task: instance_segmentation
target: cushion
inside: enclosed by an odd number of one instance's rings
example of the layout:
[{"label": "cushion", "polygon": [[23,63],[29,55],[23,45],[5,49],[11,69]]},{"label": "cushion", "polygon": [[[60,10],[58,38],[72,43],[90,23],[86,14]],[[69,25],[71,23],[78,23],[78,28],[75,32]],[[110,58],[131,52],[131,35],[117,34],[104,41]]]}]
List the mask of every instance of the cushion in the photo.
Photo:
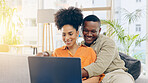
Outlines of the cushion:
[{"label": "cushion", "polygon": [[138,78],[141,72],[141,64],[140,60],[132,58],[132,57],[127,55],[120,52],[119,53],[119,54],[121,58],[125,63],[125,67],[129,69],[128,70],[127,72],[131,74],[135,80]]}]

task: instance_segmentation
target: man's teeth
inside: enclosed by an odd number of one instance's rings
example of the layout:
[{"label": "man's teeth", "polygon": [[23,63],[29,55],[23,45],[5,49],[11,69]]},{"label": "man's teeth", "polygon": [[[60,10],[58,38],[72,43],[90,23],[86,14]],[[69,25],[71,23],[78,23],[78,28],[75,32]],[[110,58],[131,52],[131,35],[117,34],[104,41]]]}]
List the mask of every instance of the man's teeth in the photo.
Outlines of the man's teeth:
[{"label": "man's teeth", "polygon": [[91,40],[93,38],[88,38],[86,39]]}]

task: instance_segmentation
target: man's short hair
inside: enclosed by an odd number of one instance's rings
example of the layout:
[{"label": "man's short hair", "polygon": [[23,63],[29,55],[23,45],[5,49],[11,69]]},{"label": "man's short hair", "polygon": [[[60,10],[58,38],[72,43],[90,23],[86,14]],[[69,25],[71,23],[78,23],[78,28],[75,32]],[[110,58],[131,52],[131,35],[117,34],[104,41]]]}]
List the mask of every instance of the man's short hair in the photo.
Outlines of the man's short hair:
[{"label": "man's short hair", "polygon": [[97,22],[101,25],[101,22],[99,18],[95,15],[89,15],[85,17],[82,22],[82,26],[84,26],[84,22],[86,21],[90,21]]}]

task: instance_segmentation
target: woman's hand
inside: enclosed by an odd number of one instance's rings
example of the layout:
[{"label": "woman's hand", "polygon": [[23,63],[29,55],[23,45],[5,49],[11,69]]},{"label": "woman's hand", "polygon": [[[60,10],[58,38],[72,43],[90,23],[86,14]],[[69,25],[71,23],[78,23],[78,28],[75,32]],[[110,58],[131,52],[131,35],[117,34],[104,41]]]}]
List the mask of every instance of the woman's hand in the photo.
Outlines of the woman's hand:
[{"label": "woman's hand", "polygon": [[41,57],[45,56],[49,56],[49,53],[47,52],[40,52],[35,55],[37,56],[43,56]]}]

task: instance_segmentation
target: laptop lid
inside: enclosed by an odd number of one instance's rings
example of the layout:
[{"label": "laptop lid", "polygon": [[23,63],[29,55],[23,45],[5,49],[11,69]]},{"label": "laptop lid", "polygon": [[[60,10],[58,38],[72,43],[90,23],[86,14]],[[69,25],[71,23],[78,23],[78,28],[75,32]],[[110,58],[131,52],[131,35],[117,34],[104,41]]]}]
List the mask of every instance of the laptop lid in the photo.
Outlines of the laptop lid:
[{"label": "laptop lid", "polygon": [[82,83],[81,70],[81,63],[80,58],[64,57],[41,57],[33,56],[29,56],[28,59],[29,63],[29,67],[30,73],[31,83]]}]

